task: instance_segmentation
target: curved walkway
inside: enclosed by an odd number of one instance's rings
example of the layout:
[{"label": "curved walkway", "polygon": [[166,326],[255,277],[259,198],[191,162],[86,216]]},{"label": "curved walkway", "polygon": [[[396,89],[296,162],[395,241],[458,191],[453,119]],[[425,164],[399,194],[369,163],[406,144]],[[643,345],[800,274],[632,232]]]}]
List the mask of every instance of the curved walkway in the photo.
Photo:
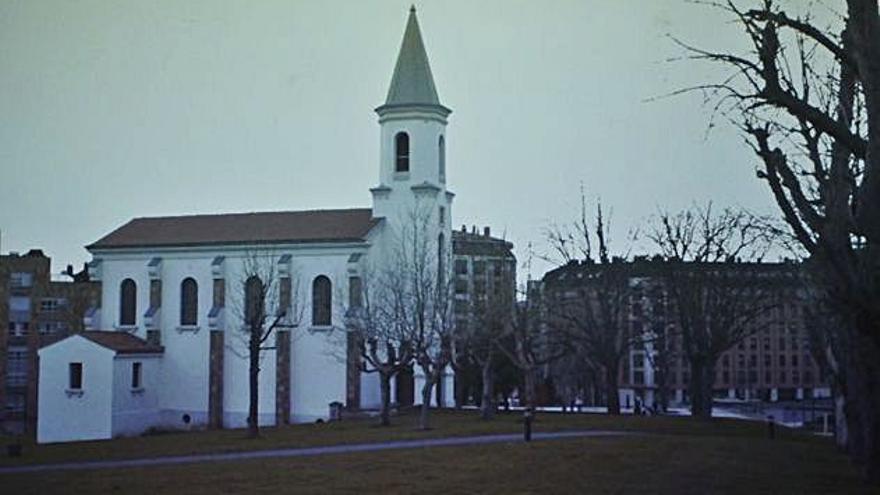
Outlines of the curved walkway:
[{"label": "curved walkway", "polygon": [[[136,467],[191,463],[214,462],[271,458],[302,457],[401,449],[488,444],[511,442],[523,442],[523,434],[498,434],[495,435],[472,436],[354,444],[346,444],[314,447],[264,450],[224,453],[114,460],[73,462],[0,467],[0,475],[4,474],[38,472],[65,470],[81,470]],[[541,433],[533,433],[532,441],[572,438],[620,436],[634,435],[639,433],[621,431],[585,430]]]}]

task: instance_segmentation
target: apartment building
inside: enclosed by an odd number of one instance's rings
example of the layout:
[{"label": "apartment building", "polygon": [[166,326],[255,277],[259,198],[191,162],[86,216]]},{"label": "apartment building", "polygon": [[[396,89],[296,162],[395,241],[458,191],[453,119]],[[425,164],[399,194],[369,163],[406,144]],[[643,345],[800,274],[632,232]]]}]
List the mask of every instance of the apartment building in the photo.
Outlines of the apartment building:
[{"label": "apartment building", "polygon": [[66,335],[84,330],[84,316],[99,302],[100,286],[97,282],[90,282],[86,270],[74,274],[71,267],[53,278],[50,259],[41,250],[33,249],[22,255],[15,253],[0,256],[0,320],[7,323],[0,326],[0,405],[0,424],[8,430],[32,432],[37,418],[37,350],[42,346]]}]

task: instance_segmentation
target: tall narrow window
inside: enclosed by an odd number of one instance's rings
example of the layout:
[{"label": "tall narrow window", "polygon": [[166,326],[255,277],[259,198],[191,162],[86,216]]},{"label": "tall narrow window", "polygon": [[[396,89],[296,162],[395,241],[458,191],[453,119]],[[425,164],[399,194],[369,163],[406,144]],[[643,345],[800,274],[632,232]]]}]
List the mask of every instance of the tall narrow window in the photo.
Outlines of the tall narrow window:
[{"label": "tall narrow window", "polygon": [[142,385],[141,377],[142,365],[141,361],[132,363],[131,386],[132,389],[140,389]]},{"label": "tall narrow window", "polygon": [[444,293],[446,289],[445,286],[445,260],[446,253],[445,248],[445,239],[444,234],[440,233],[438,237],[438,274],[437,278],[438,282],[438,289]]},{"label": "tall narrow window", "polygon": [[120,290],[120,313],[119,324],[122,326],[132,326],[136,324],[136,298],[137,294],[136,287],[136,283],[131,279],[126,279],[121,283]]},{"label": "tall narrow window", "polygon": [[198,287],[197,282],[192,277],[184,279],[181,283],[180,324],[183,326],[193,326],[197,325],[198,304]]},{"label": "tall narrow window", "polygon": [[409,135],[405,132],[398,132],[395,137],[395,149],[396,163],[395,172],[408,172],[409,170],[410,151],[409,142]]},{"label": "tall narrow window", "polygon": [[245,324],[250,328],[262,325],[263,314],[265,310],[265,306],[263,284],[259,277],[255,276],[250,276],[245,283]]},{"label": "tall narrow window", "polygon": [[78,362],[69,363],[69,390],[81,390],[83,382],[82,370],[83,368],[82,363]]},{"label": "tall narrow window", "polygon": [[445,181],[445,138],[441,135],[438,141],[438,145],[439,177],[441,181]]},{"label": "tall narrow window", "polygon": [[363,304],[363,295],[362,278],[355,276],[349,278],[349,308],[361,308]]},{"label": "tall narrow window", "polygon": [[312,293],[312,301],[313,305],[312,312],[312,324],[316,326],[327,326],[331,325],[331,283],[328,277],[322,275],[315,278],[313,282]]}]

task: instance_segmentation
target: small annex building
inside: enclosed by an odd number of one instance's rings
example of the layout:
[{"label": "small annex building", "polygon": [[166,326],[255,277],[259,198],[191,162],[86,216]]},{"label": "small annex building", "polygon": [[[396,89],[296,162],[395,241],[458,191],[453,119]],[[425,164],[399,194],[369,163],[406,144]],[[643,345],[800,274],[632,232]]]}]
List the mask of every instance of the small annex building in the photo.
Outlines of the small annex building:
[{"label": "small annex building", "polygon": [[[37,438],[38,443],[107,439],[142,432],[144,424],[156,424],[158,412],[158,387],[159,367],[164,349],[128,333],[103,331],[86,331],[63,339],[39,350],[40,364],[39,402],[41,407],[38,419]],[[56,366],[63,362],[67,366]]]}]

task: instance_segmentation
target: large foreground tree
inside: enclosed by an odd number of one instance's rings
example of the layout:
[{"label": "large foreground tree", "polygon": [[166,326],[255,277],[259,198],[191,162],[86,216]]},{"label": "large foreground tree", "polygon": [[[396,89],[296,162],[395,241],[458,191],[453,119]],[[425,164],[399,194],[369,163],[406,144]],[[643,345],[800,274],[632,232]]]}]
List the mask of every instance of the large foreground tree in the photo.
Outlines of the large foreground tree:
[{"label": "large foreground tree", "polygon": [[850,453],[865,466],[869,479],[880,484],[880,40],[880,7],[877,0],[835,0],[829,19],[819,21],[800,3],[778,5],[770,0],[751,3],[730,1],[713,5],[726,10],[743,29],[751,44],[749,52],[739,53],[688,47],[693,58],[719,64],[731,70],[724,79],[701,85],[720,113],[742,131],[760,159],[757,175],[765,181],[794,237],[808,254],[815,279],[825,291],[829,305],[838,315],[842,323],[829,331],[846,332],[849,351],[842,362],[847,375],[846,400],[857,404],[849,427]]}]

